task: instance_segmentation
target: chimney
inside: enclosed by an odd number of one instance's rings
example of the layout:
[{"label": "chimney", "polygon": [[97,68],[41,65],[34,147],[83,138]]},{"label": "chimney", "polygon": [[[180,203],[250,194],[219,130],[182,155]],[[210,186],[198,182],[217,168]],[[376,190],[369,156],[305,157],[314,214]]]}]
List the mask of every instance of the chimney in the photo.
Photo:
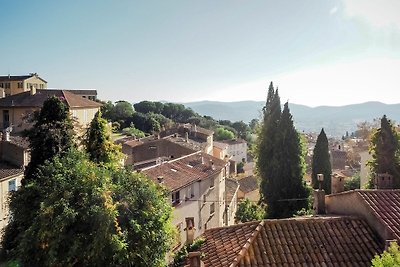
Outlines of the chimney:
[{"label": "chimney", "polygon": [[210,161],[211,165],[211,169],[214,170],[215,170],[215,166],[213,161],[211,159]]},{"label": "chimney", "polygon": [[201,164],[204,164],[204,158],[202,154],[201,157]]},{"label": "chimney", "polygon": [[340,193],[344,191],[344,177],[341,176],[337,174],[333,174],[335,175],[332,175],[331,186],[331,193],[333,194]]},{"label": "chimney", "polygon": [[393,176],[390,174],[386,172],[387,173],[381,173],[375,174],[374,181],[375,185],[375,189],[393,189]]},{"label": "chimney", "polygon": [[189,263],[189,267],[203,267],[204,265],[204,264],[201,260],[201,252],[197,251],[195,252],[190,252],[188,253]]},{"label": "chimney", "polygon": [[315,190],[313,190],[313,199],[314,197],[313,205],[314,215],[318,215],[325,214],[325,193],[323,189],[322,188],[322,181],[323,183],[324,175],[322,174],[317,174],[317,176],[319,184],[319,189]]},{"label": "chimney", "polygon": [[10,140],[10,132],[8,130],[4,130],[6,131],[3,131],[2,138],[3,141],[9,142]]},{"label": "chimney", "polygon": [[0,89],[0,98],[4,98],[5,96],[5,89],[1,88]]},{"label": "chimney", "polygon": [[188,132],[185,132],[185,142],[189,142],[189,136]]},{"label": "chimney", "polygon": [[30,95],[35,95],[36,93],[36,87],[35,86],[31,86],[30,89]]},{"label": "chimney", "polygon": [[163,176],[159,176],[158,175],[157,180],[159,184],[163,184],[164,182],[164,177]]},{"label": "chimney", "polygon": [[187,217],[185,218],[186,224],[186,228],[184,229],[186,232],[186,245],[188,245],[192,244],[194,240],[194,236],[196,228],[194,226],[194,217]]}]

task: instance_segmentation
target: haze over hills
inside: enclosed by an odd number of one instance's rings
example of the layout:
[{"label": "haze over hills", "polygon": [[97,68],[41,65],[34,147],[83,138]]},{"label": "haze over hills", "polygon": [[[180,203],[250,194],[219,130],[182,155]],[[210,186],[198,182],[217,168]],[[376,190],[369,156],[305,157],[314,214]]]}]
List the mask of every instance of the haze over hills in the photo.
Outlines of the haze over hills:
[{"label": "haze over hills", "polygon": [[[293,119],[297,129],[306,132],[319,132],[323,126],[328,136],[343,136],[347,131],[350,133],[356,130],[357,124],[364,121],[368,121],[372,122],[374,118],[381,118],[385,113],[391,121],[400,122],[400,104],[386,104],[379,102],[367,102],[365,103],[348,105],[339,107],[329,106],[310,107],[303,105],[289,103],[289,107],[293,116]],[[215,119],[225,119],[233,121],[238,121],[242,120],[247,123],[255,118],[261,118],[261,110],[265,103],[264,101],[221,102],[214,101],[202,101],[196,102],[185,103],[185,106],[189,107],[201,115],[207,115],[211,116]]]}]

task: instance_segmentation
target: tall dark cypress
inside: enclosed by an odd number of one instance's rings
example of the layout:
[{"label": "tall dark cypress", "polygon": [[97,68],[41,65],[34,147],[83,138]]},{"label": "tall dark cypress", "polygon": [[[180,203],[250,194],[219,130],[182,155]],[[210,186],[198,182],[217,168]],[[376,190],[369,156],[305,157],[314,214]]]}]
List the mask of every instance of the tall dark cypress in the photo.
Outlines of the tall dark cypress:
[{"label": "tall dark cypress", "polygon": [[[381,120],[381,127],[375,131],[372,137],[370,147],[369,149],[372,156],[372,160],[368,164],[370,167],[373,174],[386,173],[393,175],[394,185],[395,188],[400,188],[400,149],[399,136],[397,132],[388,118],[384,115]],[[372,179],[373,177],[370,177],[370,181],[368,187],[373,188]]]},{"label": "tall dark cypress", "polygon": [[312,184],[314,189],[319,188],[319,183],[317,179],[317,174],[324,174],[324,179],[322,187],[327,194],[331,194],[331,176],[332,172],[330,159],[329,150],[328,140],[326,135],[323,128],[317,138],[316,144],[313,151],[312,166]]},{"label": "tall dark cypress", "polygon": [[293,124],[292,116],[287,103],[285,104],[283,112],[281,112],[280,101],[278,90],[274,90],[271,82],[268,93],[266,105],[264,108],[264,118],[262,127],[259,136],[257,163],[258,172],[261,177],[261,201],[267,205],[267,216],[270,218],[277,218],[290,217],[299,210],[308,206],[308,198],[309,192],[304,183],[303,178],[305,170],[303,150],[301,144],[300,137]]}]

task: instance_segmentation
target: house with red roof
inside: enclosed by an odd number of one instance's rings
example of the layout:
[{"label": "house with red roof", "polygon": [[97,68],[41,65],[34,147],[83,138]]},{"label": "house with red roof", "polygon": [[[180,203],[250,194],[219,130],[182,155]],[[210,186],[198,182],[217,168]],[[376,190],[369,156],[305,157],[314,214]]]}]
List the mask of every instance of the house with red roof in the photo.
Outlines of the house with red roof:
[{"label": "house with red roof", "polygon": [[51,96],[55,96],[61,99],[68,107],[72,116],[81,126],[85,127],[93,118],[96,112],[100,109],[101,105],[100,103],[96,102],[75,94],[68,90],[38,89],[33,87],[28,91],[8,96],[4,98],[0,98],[0,130],[4,130],[11,125],[14,133],[20,132],[32,126],[28,121],[28,119],[33,113],[41,108],[45,100]]},{"label": "house with red roof", "polygon": [[[177,229],[178,234],[175,247],[178,248],[189,240],[189,242],[203,233],[207,229],[224,226],[229,224],[228,216],[232,216],[231,212],[235,213],[236,204],[233,200],[237,198],[236,194],[238,185],[234,188],[230,185],[228,192],[226,190],[226,183],[229,173],[229,163],[200,151],[163,163],[140,170],[155,182],[163,185],[169,190],[171,203],[174,208],[173,215],[173,222]],[[229,209],[229,215],[225,212]]]}]

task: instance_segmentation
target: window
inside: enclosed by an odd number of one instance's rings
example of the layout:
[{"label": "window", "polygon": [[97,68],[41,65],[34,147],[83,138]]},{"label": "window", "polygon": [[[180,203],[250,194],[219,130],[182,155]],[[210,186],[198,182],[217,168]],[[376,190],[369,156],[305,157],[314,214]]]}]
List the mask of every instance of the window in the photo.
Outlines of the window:
[{"label": "window", "polygon": [[172,205],[175,206],[176,206],[180,204],[180,191],[175,191],[177,192],[172,193]]},{"label": "window", "polygon": [[3,110],[3,128],[6,128],[10,126],[9,115],[9,110]]},{"label": "window", "polygon": [[23,83],[22,82],[18,82],[17,87],[19,88],[23,88]]},{"label": "window", "polygon": [[210,181],[210,189],[213,189],[215,185],[215,183],[214,178],[211,178]]},{"label": "window", "polygon": [[214,215],[215,211],[215,203],[212,203],[210,206],[210,214],[211,216]]},{"label": "window", "polygon": [[5,89],[10,89],[10,83],[5,83],[4,86]]},{"label": "window", "polygon": [[194,186],[193,184],[191,185],[187,188],[187,191],[186,198],[189,199],[194,197]]},{"label": "window", "polygon": [[14,179],[9,181],[8,182],[8,190],[9,192],[17,190],[16,189],[16,180]]}]

